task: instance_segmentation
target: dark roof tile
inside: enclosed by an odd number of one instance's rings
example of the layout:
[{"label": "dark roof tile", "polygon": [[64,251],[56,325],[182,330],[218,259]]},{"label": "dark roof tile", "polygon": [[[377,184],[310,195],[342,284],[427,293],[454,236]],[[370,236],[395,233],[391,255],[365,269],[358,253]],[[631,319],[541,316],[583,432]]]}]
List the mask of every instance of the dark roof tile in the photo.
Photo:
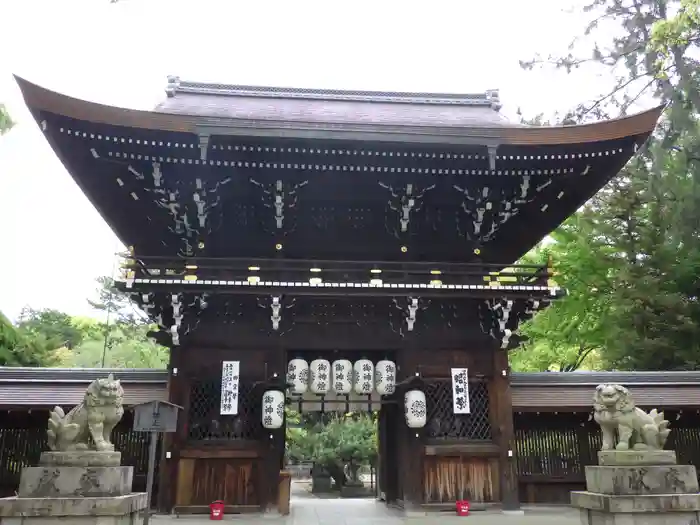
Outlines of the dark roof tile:
[{"label": "dark roof tile", "polygon": [[207,117],[230,118],[269,121],[338,124],[374,124],[443,127],[516,127],[499,113],[500,103],[497,89],[478,94],[456,94],[323,90],[212,84],[179,81],[178,77],[169,77],[168,98],[157,107],[155,111],[171,114]]}]

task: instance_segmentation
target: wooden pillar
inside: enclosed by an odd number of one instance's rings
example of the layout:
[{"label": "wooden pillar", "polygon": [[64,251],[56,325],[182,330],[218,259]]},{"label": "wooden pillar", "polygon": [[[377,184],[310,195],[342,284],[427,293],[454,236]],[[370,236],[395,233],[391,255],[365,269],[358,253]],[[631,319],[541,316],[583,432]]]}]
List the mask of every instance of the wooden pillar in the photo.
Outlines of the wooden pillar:
[{"label": "wooden pillar", "polygon": [[158,486],[158,498],[157,503],[159,511],[170,513],[175,506],[178,474],[179,453],[186,438],[188,416],[187,411],[188,386],[183,374],[183,349],[179,346],[170,348],[170,359],[168,367],[168,401],[183,407],[178,416],[177,432],[163,434],[163,440],[161,451]]},{"label": "wooden pillar", "polygon": [[495,349],[493,353],[493,372],[491,394],[492,421],[496,423],[494,436],[499,449],[499,483],[503,510],[507,511],[520,510],[516,461],[512,401],[510,382],[510,371],[507,350]]},{"label": "wooden pillar", "polygon": [[[399,447],[399,458],[400,480],[402,487],[402,499],[407,510],[420,506],[423,502],[423,474],[424,444],[423,431],[408,428],[403,417],[404,407],[404,400],[403,393],[400,393],[398,401],[400,415],[396,435]],[[399,354],[397,361],[400,368],[399,382],[412,376],[419,372],[417,359],[418,355],[410,335],[405,338],[406,343]]]},{"label": "wooden pillar", "polygon": [[[262,472],[260,481],[261,507],[265,509],[277,508],[279,496],[280,472],[283,467],[284,453],[285,449],[286,417],[285,422],[280,429],[272,430],[264,430],[261,437],[261,449],[265,451],[262,455]],[[286,353],[281,344],[277,344],[268,350],[265,368],[265,380],[271,379],[274,373],[280,378],[286,374]],[[262,398],[255,401],[261,408],[262,404]]]}]

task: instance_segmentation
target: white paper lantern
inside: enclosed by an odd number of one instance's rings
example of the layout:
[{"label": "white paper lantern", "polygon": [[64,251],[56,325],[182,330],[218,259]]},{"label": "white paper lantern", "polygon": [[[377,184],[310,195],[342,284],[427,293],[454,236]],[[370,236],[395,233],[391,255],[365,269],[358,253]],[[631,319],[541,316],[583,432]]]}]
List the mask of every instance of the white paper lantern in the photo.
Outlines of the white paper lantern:
[{"label": "white paper lantern", "polygon": [[309,364],[304,359],[293,359],[288,362],[287,377],[287,383],[291,384],[290,389],[291,394],[299,395],[303,394],[307,391],[309,383]]},{"label": "white paper lantern", "polygon": [[395,390],[396,380],[396,366],[393,361],[385,360],[381,360],[376,364],[374,377],[375,383],[375,388],[378,394],[384,396],[393,394]]},{"label": "white paper lantern", "polygon": [[343,360],[337,360],[332,363],[332,386],[335,393],[342,395],[346,395],[350,394],[352,390],[353,366],[349,360],[341,359]]},{"label": "white paper lantern", "polygon": [[311,362],[309,372],[309,388],[312,393],[323,395],[329,392],[331,380],[330,373],[330,364],[328,360],[320,359],[316,359]]},{"label": "white paper lantern", "polygon": [[418,390],[409,390],[404,396],[406,424],[410,428],[414,429],[423,428],[427,422],[427,406],[425,392]]},{"label": "white paper lantern", "polygon": [[356,393],[360,395],[371,395],[374,387],[374,365],[369,359],[360,359],[354,363],[354,388]]},{"label": "white paper lantern", "polygon": [[262,403],[262,423],[264,428],[269,429],[277,429],[281,428],[284,422],[285,408],[285,394],[278,390],[268,390],[263,394]]}]

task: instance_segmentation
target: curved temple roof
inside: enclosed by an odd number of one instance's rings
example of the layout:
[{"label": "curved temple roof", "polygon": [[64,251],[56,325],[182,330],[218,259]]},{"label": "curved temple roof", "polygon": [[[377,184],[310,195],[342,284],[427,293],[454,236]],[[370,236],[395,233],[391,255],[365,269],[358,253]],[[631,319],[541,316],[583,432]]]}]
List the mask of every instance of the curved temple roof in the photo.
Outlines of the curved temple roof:
[{"label": "curved temple roof", "polygon": [[63,95],[17,78],[26,102],[60,160],[125,245],[134,247],[137,253],[154,256],[243,257],[336,260],[422,261],[508,263],[518,259],[599,190],[624,166],[653,131],[662,106],[630,117],[577,126],[529,127],[511,124],[500,115],[497,91],[465,95],[269,88],[182,82],[171,76],[166,99],[154,111],[138,111],[93,103]]},{"label": "curved temple roof", "polygon": [[399,93],[271,88],[181,82],[175,77],[171,77],[168,90],[169,98],[154,111],[131,110],[84,101],[49,90],[15,76],[27,104],[32,111],[44,111],[84,121],[145,129],[201,133],[203,126],[227,134],[321,138],[346,138],[411,142],[452,143],[471,143],[488,139],[495,144],[532,145],[576,144],[609,140],[651,133],[663,109],[662,106],[628,117],[590,124],[571,126],[529,127],[509,123],[496,110],[501,106],[496,91],[473,95],[454,95],[427,93]]}]

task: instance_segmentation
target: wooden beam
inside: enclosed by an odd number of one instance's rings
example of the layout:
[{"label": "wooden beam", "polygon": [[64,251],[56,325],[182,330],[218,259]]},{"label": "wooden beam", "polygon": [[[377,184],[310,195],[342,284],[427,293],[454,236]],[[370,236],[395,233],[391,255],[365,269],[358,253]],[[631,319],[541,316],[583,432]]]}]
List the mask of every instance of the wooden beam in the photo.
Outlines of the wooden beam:
[{"label": "wooden beam", "polygon": [[520,510],[515,452],[515,442],[510,381],[510,370],[507,351],[502,349],[494,349],[493,354],[494,373],[491,383],[490,396],[494,437],[499,449],[499,483],[503,510]]},{"label": "wooden beam", "polygon": [[432,444],[428,442],[425,447],[425,456],[458,456],[481,457],[496,457],[500,455],[500,450],[497,444],[487,442],[481,443],[477,442],[469,443],[438,443]]},{"label": "wooden beam", "polygon": [[408,288],[342,286],[267,286],[263,284],[234,286],[182,281],[183,282],[160,283],[155,278],[149,282],[136,282],[128,289],[124,283],[118,282],[116,287],[123,291],[134,293],[157,292],[177,293],[182,292],[198,294],[206,292],[227,295],[251,295],[268,296],[272,295],[330,297],[410,297],[433,298],[498,298],[506,296],[513,299],[554,298],[565,295],[565,290],[543,286],[506,285],[494,286],[487,285],[459,288],[451,288],[447,286],[432,286]]}]

